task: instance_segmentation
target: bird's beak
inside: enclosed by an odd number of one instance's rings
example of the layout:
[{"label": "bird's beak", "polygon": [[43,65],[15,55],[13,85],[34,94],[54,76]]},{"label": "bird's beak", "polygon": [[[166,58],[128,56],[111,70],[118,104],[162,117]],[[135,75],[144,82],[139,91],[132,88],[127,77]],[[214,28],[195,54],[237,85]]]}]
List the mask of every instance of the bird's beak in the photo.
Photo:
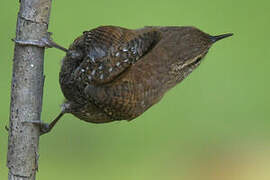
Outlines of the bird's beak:
[{"label": "bird's beak", "polygon": [[222,39],[229,37],[233,35],[233,33],[226,33],[228,34],[224,34],[215,36],[210,36],[211,41],[214,43]]}]

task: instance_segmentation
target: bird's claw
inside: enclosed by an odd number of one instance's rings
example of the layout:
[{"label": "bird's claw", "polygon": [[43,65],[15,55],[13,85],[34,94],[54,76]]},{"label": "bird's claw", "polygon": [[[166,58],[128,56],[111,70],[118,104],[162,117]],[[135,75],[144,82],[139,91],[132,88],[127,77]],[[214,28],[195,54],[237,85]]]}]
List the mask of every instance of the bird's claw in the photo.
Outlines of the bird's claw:
[{"label": "bird's claw", "polygon": [[45,123],[41,121],[37,120],[32,120],[30,121],[23,121],[23,123],[29,123],[37,125],[40,127],[40,135],[46,134],[46,133],[50,132],[51,129],[48,123]]},{"label": "bird's claw", "polygon": [[23,45],[28,45],[35,46],[43,48],[46,47],[46,48],[50,48],[54,47],[66,52],[68,52],[68,49],[65,48],[57,44],[53,41],[51,37],[52,33],[50,32],[46,32],[44,36],[39,40],[27,40],[13,39],[11,40],[18,44]]},{"label": "bird's claw", "polygon": [[49,37],[53,34],[51,32],[47,32],[43,38],[40,39],[42,40],[27,40],[13,39],[11,40],[18,44],[23,45],[30,45],[34,46],[43,47],[43,48],[45,47],[49,48],[53,47],[53,45],[51,37]]},{"label": "bird's claw", "polygon": [[41,42],[44,43],[45,46],[44,47],[50,48],[54,47],[54,44],[52,38],[51,39],[52,32],[47,32],[44,37],[41,38]]}]

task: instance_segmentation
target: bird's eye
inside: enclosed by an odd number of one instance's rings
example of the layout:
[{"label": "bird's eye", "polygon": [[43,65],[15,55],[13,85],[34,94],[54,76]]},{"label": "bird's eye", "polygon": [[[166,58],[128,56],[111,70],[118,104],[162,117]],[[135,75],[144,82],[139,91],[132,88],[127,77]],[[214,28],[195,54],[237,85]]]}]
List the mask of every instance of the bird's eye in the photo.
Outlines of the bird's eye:
[{"label": "bird's eye", "polygon": [[195,61],[194,63],[196,64],[197,63],[200,61],[201,61],[202,57],[198,57]]},{"label": "bird's eye", "polygon": [[197,58],[192,62],[189,64],[189,66],[198,64],[198,62],[199,64],[202,59],[202,57],[199,57]]}]

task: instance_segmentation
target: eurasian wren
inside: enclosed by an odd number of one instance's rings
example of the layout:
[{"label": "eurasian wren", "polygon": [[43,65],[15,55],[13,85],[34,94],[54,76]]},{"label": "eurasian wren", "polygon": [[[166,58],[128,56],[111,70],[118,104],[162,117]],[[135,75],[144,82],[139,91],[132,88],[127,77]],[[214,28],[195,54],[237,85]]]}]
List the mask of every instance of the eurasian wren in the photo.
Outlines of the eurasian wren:
[{"label": "eurasian wren", "polygon": [[231,36],[233,34],[225,34],[217,36],[212,36],[201,31],[194,27],[147,27],[140,29],[132,30],[114,26],[103,26],[92,30],[86,31],[72,43],[68,50],[47,39],[47,44],[52,47],[56,47],[66,51],[66,55],[63,60],[59,79],[62,91],[66,99],[60,114],[50,125],[44,124],[41,129],[43,133],[49,132],[64,113],[70,113],[82,120],[94,123],[103,123],[121,120],[132,120],[140,115],[153,105],[160,101],[164,94],[171,88],[178,84],[194,70],[199,65],[213,43],[221,39]]}]

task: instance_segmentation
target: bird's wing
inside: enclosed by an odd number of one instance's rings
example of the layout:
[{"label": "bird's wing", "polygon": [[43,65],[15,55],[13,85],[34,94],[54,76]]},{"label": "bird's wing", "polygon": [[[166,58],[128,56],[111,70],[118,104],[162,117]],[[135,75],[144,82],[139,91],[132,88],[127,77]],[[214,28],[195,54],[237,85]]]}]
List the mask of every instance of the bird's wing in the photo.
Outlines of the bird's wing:
[{"label": "bird's wing", "polygon": [[145,31],[142,31],[138,33],[135,31],[113,26],[103,26],[92,30],[84,32],[83,39],[84,37],[85,57],[78,67],[75,72],[77,77],[82,79],[86,82],[93,84],[102,84],[110,82],[139,60],[143,56],[153,48],[155,44],[159,41],[160,37],[160,33],[153,28]]}]

